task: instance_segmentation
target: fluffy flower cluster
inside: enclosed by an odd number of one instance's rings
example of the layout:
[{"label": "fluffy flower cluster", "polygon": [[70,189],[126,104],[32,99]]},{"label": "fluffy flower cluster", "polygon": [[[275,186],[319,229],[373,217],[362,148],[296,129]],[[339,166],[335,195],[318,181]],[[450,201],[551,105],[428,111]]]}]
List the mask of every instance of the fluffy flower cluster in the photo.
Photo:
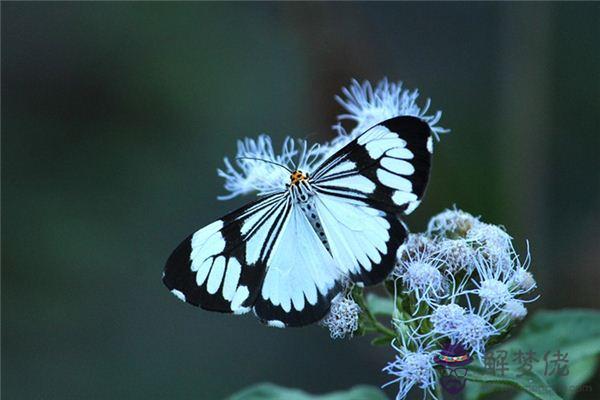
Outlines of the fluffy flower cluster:
[{"label": "fluffy flower cluster", "polygon": [[413,387],[418,387],[431,397],[436,398],[433,390],[436,384],[436,375],[434,358],[435,354],[432,350],[432,343],[425,344],[419,341],[415,341],[414,336],[408,334],[407,337],[402,337],[402,344],[399,346],[392,342],[392,347],[396,350],[397,354],[394,360],[388,363],[383,370],[394,378],[383,386],[384,387],[394,384],[398,384],[399,388],[397,399],[401,399],[405,398]]},{"label": "fluffy flower cluster", "polygon": [[341,339],[347,336],[352,336],[353,332],[358,329],[359,316],[361,309],[355,301],[348,295],[344,296],[340,295],[333,299],[330,311],[326,317],[320,322],[321,325],[329,329],[331,338],[334,339]]},{"label": "fluffy flower cluster", "polygon": [[492,339],[500,339],[514,323],[527,315],[526,304],[538,298],[531,298],[531,293],[537,286],[529,270],[530,258],[528,254],[522,262],[512,245],[512,239],[503,228],[486,223],[466,212],[454,208],[445,211],[431,218],[426,233],[411,234],[399,253],[398,263],[391,277],[401,301],[395,301],[402,308],[396,310],[393,322],[399,335],[403,336],[409,331],[412,345],[397,348],[397,358],[384,369],[394,377],[393,382],[399,385],[397,399],[403,399],[411,388],[416,386],[430,393],[434,390],[437,381],[422,379],[425,363],[413,363],[415,349],[419,349],[419,360],[431,360],[447,344],[459,344],[481,361],[487,344]]},{"label": "fluffy flower cluster", "polygon": [[349,132],[339,123],[333,127],[338,133],[338,137],[333,140],[333,144],[342,146],[371,127],[385,120],[402,115],[419,117],[429,124],[435,137],[439,140],[439,135],[450,131],[437,125],[443,113],[439,110],[430,115],[430,99],[425,100],[423,107],[416,104],[419,94],[418,90],[411,91],[403,88],[402,82],[390,82],[385,78],[374,87],[368,80],[361,83],[353,79],[350,86],[342,89],[343,96],[335,96],[336,101],[345,109],[346,113],[338,116],[338,120],[350,120],[356,123],[355,127]]},{"label": "fluffy flower cluster", "polygon": [[294,169],[311,170],[329,148],[316,144],[309,147],[307,142],[302,140],[295,140],[289,137],[285,139],[280,153],[275,153],[271,138],[263,134],[256,139],[246,138],[237,142],[237,154],[233,163],[226,156],[224,160],[225,168],[217,170],[219,176],[225,179],[224,187],[230,194],[219,196],[219,200],[227,200],[237,196],[255,192],[262,195],[281,190],[284,184],[289,179],[289,175]]},{"label": "fluffy flower cluster", "polygon": [[297,169],[310,172],[323,160],[369,128],[387,119],[402,115],[418,116],[429,124],[436,138],[448,131],[438,125],[442,114],[440,110],[429,115],[430,100],[427,99],[422,107],[417,104],[419,94],[417,90],[410,91],[402,88],[402,83],[389,82],[385,78],[374,87],[367,81],[360,83],[354,80],[349,87],[342,89],[342,96],[335,96],[336,100],[344,107],[346,113],[338,116],[338,121],[349,120],[356,124],[349,132],[339,123],[333,127],[336,135],[330,142],[311,146],[304,140],[295,140],[289,137],[285,139],[280,153],[275,151],[271,138],[264,134],[255,139],[248,138],[238,141],[236,157],[232,160],[226,157],[224,161],[224,168],[218,170],[218,175],[225,180],[224,186],[229,193],[218,198],[224,200],[251,193],[266,194],[275,190],[280,190],[288,180],[290,171]]}]

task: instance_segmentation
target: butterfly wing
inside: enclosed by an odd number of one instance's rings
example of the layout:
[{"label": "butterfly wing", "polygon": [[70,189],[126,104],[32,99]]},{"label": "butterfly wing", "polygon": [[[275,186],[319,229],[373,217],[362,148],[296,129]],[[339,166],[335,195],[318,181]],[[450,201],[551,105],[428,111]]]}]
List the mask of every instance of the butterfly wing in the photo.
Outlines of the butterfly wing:
[{"label": "butterfly wing", "polygon": [[208,225],[186,238],[173,252],[167,260],[163,278],[164,283],[172,293],[182,300],[208,310],[224,312],[244,313],[250,310],[257,296],[266,272],[266,261],[275,246],[280,233],[288,222],[292,206],[287,193],[279,193],[264,197],[243,207]]},{"label": "butterfly wing", "polygon": [[316,192],[315,198],[316,208],[333,256],[343,270],[353,281],[371,285],[382,281],[394,267],[397,250],[406,238],[406,230],[397,216],[398,212],[410,213],[419,203],[427,184],[431,160],[431,134],[429,126],[420,119],[413,117],[398,117],[383,122],[373,127],[341,149],[317,168],[313,177],[313,186]]},{"label": "butterfly wing", "polygon": [[358,282],[368,285],[373,285],[383,281],[394,267],[396,260],[396,254],[398,249],[406,239],[407,233],[402,223],[395,214],[340,197],[323,193],[316,193],[315,198],[316,210],[318,214],[333,257],[337,262],[342,273],[354,282]]},{"label": "butterfly wing", "polygon": [[244,207],[201,229],[184,240],[170,256],[166,265],[163,282],[179,299],[208,310],[241,314],[253,309],[262,322],[275,327],[307,325],[322,319],[329,309],[331,299],[339,290],[339,284],[342,274],[300,208],[291,202],[289,195],[285,193],[265,197]]},{"label": "butterfly wing", "polygon": [[409,214],[418,206],[423,195],[428,181],[431,162],[432,144],[431,132],[427,123],[416,117],[403,116],[390,119],[374,126],[345,146],[319,166],[313,176],[314,185],[320,192],[362,202],[379,209],[384,209],[395,213],[399,211]]},{"label": "butterfly wing", "polygon": [[343,277],[342,271],[311,225],[306,215],[296,204],[292,209],[288,223],[282,232],[277,247],[272,251],[268,261],[267,272],[259,295],[254,306],[254,313],[264,322],[271,326],[281,327],[288,326],[302,326],[321,320],[329,310],[331,299],[340,291],[340,281]]}]

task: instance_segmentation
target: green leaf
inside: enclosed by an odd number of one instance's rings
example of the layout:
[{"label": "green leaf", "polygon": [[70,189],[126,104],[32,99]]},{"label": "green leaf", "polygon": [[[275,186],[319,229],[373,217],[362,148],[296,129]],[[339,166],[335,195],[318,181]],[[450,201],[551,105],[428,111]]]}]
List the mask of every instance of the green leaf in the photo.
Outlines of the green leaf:
[{"label": "green leaf", "polygon": [[560,390],[564,399],[572,399],[580,392],[584,392],[590,390],[590,387],[586,387],[584,384],[593,377],[599,363],[599,360],[597,356],[591,356],[569,366],[570,372],[564,380],[558,382],[561,386]]},{"label": "green leaf", "polygon": [[[600,313],[592,310],[572,309],[574,310],[542,311],[537,313],[525,323],[519,335],[510,341],[490,349],[488,354],[496,354],[500,351],[507,351],[506,368],[505,377],[495,377],[488,371],[478,366],[471,366],[467,379],[487,383],[467,385],[466,398],[472,400],[484,398],[491,393],[512,388],[524,389],[517,375],[523,373],[522,365],[514,357],[517,352],[534,352],[537,361],[532,362],[533,375],[526,377],[543,389],[537,392],[524,390],[531,396],[522,393],[517,396],[519,400],[531,398],[548,399],[558,395],[565,399],[572,399],[578,391],[585,390],[585,382],[591,378],[598,365],[598,356],[600,352]],[[552,372],[552,364],[546,369],[545,355],[550,363],[556,351],[567,356],[568,374],[562,376]],[[495,378],[506,378],[504,382]],[[547,387],[552,388],[553,392],[548,392]],[[544,382],[536,382],[539,377]]]},{"label": "green leaf", "polygon": [[375,387],[363,385],[356,386],[346,391],[338,391],[320,395],[313,395],[298,389],[291,389],[268,383],[262,383],[247,388],[231,396],[228,400],[385,400],[386,397],[382,391]]},{"label": "green leaf", "polygon": [[372,314],[378,316],[376,315],[392,316],[394,311],[394,299],[387,297],[383,297],[370,293],[368,293],[366,300],[367,306]]},{"label": "green leaf", "polygon": [[371,342],[372,345],[379,346],[388,346],[392,342],[393,338],[388,336],[379,336],[381,337],[374,338]]}]

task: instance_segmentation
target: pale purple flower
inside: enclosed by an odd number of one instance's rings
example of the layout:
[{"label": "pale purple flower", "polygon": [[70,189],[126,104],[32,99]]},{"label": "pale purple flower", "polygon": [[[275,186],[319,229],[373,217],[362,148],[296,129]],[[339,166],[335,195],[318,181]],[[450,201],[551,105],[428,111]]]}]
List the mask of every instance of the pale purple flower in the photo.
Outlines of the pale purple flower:
[{"label": "pale purple flower", "polygon": [[416,116],[428,123],[435,137],[439,140],[439,134],[450,131],[437,125],[443,112],[439,111],[429,114],[430,100],[426,99],[422,107],[417,104],[419,94],[418,90],[409,91],[403,88],[401,82],[390,82],[386,79],[382,79],[374,88],[368,80],[360,83],[354,79],[348,88],[342,88],[342,96],[335,96],[336,100],[343,106],[347,113],[338,116],[338,120],[350,120],[355,122],[356,126],[348,133],[340,124],[333,126],[338,133],[338,137],[331,142],[333,148],[339,148],[373,126],[388,119],[399,116]]},{"label": "pale purple flower", "polygon": [[334,339],[340,339],[348,336],[352,336],[353,332],[358,329],[358,319],[361,312],[361,308],[351,297],[340,294],[333,299],[329,313],[326,316],[320,323],[323,326],[329,329],[331,338]]},{"label": "pale purple flower", "polygon": [[[388,363],[383,371],[391,375],[393,379],[385,384],[384,387],[394,384],[398,384],[398,392],[396,396],[396,400],[403,400],[415,386],[423,391],[423,397],[430,396],[434,399],[437,399],[434,393],[436,382],[436,377],[434,357],[438,352],[432,350],[432,344],[424,344],[424,342],[415,342],[413,338],[403,339],[402,345],[398,346],[393,343],[392,345],[397,352],[394,361]],[[410,351],[409,347],[415,349]]]}]

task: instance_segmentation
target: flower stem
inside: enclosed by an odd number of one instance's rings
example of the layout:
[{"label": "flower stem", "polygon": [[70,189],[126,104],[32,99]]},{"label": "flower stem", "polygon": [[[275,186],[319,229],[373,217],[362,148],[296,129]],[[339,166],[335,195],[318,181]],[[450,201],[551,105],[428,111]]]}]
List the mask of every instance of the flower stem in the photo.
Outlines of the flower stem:
[{"label": "flower stem", "polygon": [[387,327],[377,320],[377,318],[373,315],[368,306],[361,291],[355,290],[353,293],[353,297],[355,301],[361,308],[367,317],[373,328],[378,332],[392,339],[396,337],[396,333],[391,329]]}]

